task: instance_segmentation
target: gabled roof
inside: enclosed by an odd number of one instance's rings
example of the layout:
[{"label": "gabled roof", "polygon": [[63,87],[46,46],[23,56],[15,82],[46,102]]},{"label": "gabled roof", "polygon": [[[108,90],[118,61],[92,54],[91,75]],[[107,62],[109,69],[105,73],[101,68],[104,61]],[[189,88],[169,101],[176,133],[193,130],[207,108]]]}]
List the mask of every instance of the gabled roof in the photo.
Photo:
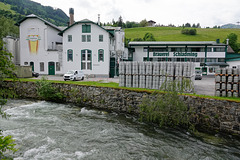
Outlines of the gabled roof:
[{"label": "gabled roof", "polygon": [[76,22],[70,26],[60,32],[60,33],[58,34],[62,36],[65,31],[78,24],[89,23],[94,24],[98,26],[109,33],[110,33],[111,36],[114,36],[114,34],[113,34],[109,31],[96,23],[94,23],[94,22],[87,19],[83,19],[83,20]]},{"label": "gabled roof", "polygon": [[29,15],[25,17],[21,20],[16,23],[15,25],[20,26],[21,23],[26,20],[30,18],[36,18],[44,22],[45,24],[50,26],[59,31],[61,31],[63,30],[59,27],[58,27],[55,25],[37,16],[33,14]]}]

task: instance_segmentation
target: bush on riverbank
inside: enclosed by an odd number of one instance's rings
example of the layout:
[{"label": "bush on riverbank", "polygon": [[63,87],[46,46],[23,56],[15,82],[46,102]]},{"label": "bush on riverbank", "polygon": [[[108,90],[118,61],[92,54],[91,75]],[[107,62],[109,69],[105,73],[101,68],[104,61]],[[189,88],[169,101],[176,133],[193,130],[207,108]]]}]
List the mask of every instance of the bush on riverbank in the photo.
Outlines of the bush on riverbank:
[{"label": "bush on riverbank", "polygon": [[192,124],[190,120],[191,116],[193,113],[191,109],[186,105],[179,95],[183,93],[184,88],[190,88],[192,84],[190,80],[184,80],[183,85],[180,85],[181,83],[174,81],[170,83],[166,81],[164,82],[168,84],[166,88],[162,88],[160,89],[165,91],[162,93],[155,92],[150,96],[155,98],[151,98],[147,97],[143,98],[142,103],[140,106],[140,118],[141,120],[145,120],[151,122],[158,123],[160,127],[165,126],[170,127],[183,126],[191,130],[192,131],[195,129],[194,124]]},{"label": "bush on riverbank", "polygon": [[44,76],[41,80],[36,82],[37,86],[37,92],[38,94],[42,99],[56,102],[63,102],[65,98],[65,95],[58,90],[57,88],[53,87],[51,82],[49,81],[48,81]]}]

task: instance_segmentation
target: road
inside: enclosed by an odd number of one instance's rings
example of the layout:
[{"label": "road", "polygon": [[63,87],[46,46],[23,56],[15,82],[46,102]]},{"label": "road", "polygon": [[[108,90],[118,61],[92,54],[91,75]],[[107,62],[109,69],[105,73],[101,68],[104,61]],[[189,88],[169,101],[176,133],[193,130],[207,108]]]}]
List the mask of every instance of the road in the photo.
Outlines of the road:
[{"label": "road", "polygon": [[[203,80],[195,80],[194,85],[194,90],[196,94],[203,95],[207,95],[214,96],[215,94],[215,78],[214,76],[210,76],[204,75],[202,79]],[[85,78],[84,81],[96,81],[109,82],[115,82],[119,83],[119,79],[117,78]],[[53,76],[47,75],[49,76],[46,76],[48,80],[58,80],[63,81],[63,77],[61,76]],[[35,79],[41,79],[42,76],[37,77],[39,78],[32,78]]]}]

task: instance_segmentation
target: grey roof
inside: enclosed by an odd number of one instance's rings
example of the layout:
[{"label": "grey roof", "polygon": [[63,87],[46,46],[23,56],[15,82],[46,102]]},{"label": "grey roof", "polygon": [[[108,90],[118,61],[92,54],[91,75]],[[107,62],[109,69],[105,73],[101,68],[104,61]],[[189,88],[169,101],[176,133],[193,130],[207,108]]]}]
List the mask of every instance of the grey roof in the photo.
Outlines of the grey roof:
[{"label": "grey roof", "polygon": [[27,19],[32,18],[36,18],[44,22],[45,24],[50,26],[58,30],[58,31],[62,31],[62,28],[58,27],[55,25],[41,18],[40,17],[33,14],[32,14],[30,15],[29,15],[25,17],[21,20],[16,23],[15,25],[20,26],[21,23]]},{"label": "grey roof", "polygon": [[133,42],[129,42],[129,46],[184,46],[186,45],[190,46],[188,45],[195,46],[201,46],[206,45],[210,46],[211,45],[226,46],[226,44],[221,43],[217,43],[214,41],[131,41]]}]

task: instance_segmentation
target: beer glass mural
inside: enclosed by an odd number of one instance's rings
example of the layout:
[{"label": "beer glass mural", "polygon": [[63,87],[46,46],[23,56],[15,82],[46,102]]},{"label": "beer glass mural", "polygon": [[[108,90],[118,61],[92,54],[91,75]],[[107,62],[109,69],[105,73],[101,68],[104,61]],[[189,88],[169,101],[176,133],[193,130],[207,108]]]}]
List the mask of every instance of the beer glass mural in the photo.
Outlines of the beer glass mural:
[{"label": "beer glass mural", "polygon": [[39,43],[40,37],[38,33],[39,29],[37,28],[29,28],[28,31],[28,38],[27,36],[29,50],[30,52],[30,54],[36,54],[38,53]]}]

